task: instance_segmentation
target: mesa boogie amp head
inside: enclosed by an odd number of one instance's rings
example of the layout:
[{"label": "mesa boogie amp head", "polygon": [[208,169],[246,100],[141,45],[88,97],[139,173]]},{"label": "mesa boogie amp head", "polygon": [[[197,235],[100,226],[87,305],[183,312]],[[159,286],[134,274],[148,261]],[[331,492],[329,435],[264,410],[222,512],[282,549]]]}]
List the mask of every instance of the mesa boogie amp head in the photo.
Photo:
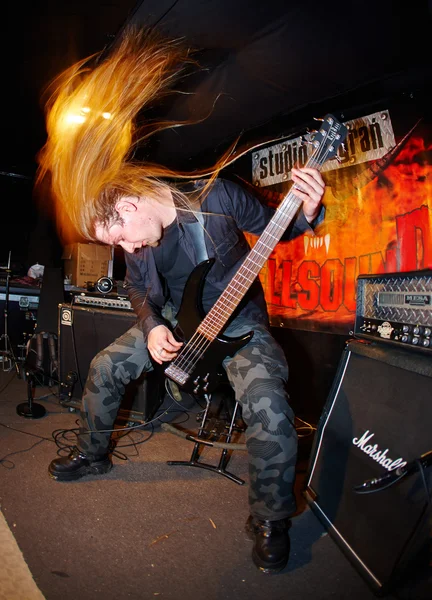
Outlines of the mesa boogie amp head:
[{"label": "mesa boogie amp head", "polygon": [[365,338],[428,351],[432,351],[432,269],[374,275],[360,275],[357,279],[357,300],[354,333],[356,337]]}]

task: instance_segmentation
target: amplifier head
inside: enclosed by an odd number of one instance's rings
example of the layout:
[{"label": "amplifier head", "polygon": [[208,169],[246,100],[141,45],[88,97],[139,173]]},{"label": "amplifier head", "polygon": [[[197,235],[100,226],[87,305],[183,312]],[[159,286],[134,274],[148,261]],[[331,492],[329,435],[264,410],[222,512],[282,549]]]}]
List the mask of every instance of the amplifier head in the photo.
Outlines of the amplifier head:
[{"label": "amplifier head", "polygon": [[357,296],[356,315],[354,333],[357,337],[368,338],[428,351],[432,351],[432,269],[400,273],[393,273],[374,275],[360,275],[357,280]]},{"label": "amplifier head", "polygon": [[84,306],[90,306],[109,309],[119,309],[133,312],[131,303],[127,296],[121,296],[114,292],[103,294],[96,292],[82,292],[73,296],[73,304]]}]

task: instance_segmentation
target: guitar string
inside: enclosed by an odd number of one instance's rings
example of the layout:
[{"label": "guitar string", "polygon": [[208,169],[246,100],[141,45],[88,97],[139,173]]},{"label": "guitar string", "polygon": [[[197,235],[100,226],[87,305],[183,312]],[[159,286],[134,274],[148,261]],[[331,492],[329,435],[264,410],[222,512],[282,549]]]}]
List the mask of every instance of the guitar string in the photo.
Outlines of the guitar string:
[{"label": "guitar string", "polygon": [[[236,279],[241,281],[237,287],[232,282],[228,285],[221,298],[218,306],[211,309],[201,325],[208,328],[208,331],[215,337],[224,324],[226,316],[226,310],[223,306],[223,303],[233,305],[233,311],[243,296],[238,297],[239,291],[239,285],[247,290],[252,283],[259,271],[255,272],[248,268],[251,263],[256,265],[249,255],[236,275]],[[194,366],[204,353],[212,342],[214,338],[210,339],[201,331],[197,331],[189,342],[187,347],[175,361],[175,366],[184,370]],[[258,241],[254,249],[255,253],[261,254],[260,250],[262,246],[267,246],[264,241],[259,246]],[[245,270],[254,273],[254,278],[243,274]],[[267,239],[269,232],[268,230],[265,236],[260,240]],[[235,300],[226,300],[230,296]],[[241,280],[246,280],[247,286]],[[279,214],[276,220],[279,220],[280,216]],[[276,222],[279,228],[281,226]]]},{"label": "guitar string", "polygon": [[[210,339],[201,332],[197,331],[189,342],[185,351],[174,361],[176,366],[184,371],[188,369],[192,371],[199,359],[200,359],[214,339]],[[265,233],[258,241],[254,248],[265,238],[268,239],[268,236],[270,229],[274,230],[273,224],[280,228],[281,226],[276,222],[286,218],[286,209],[275,215],[275,217],[270,223],[271,227]],[[294,203],[292,196],[296,197],[292,188],[286,199],[288,209],[289,211]],[[249,255],[248,255],[235,277],[237,279],[239,275],[247,280],[247,277],[241,273],[244,268],[246,262],[250,263],[252,261],[248,261]],[[305,166],[320,165],[319,161],[316,161],[313,153]],[[212,321],[214,310],[211,309],[201,325],[207,321]],[[222,296],[226,295],[225,293],[230,287],[234,287],[234,292],[236,292],[235,287],[229,284]],[[223,326],[224,322],[222,325],[218,325],[217,334]],[[328,154],[329,148],[322,162],[324,163]],[[257,273],[250,282],[248,287],[250,286],[258,273]],[[221,302],[218,301],[217,304],[222,305],[223,301],[223,297]],[[321,148],[319,148],[315,154],[319,154]],[[299,188],[295,184],[293,188],[298,190]],[[237,305],[243,296],[243,294],[237,302]],[[269,235],[274,238],[276,238],[272,234]],[[297,210],[298,206],[294,208]],[[216,322],[218,318],[216,315]],[[261,246],[266,244],[262,243]]]},{"label": "guitar string", "polygon": [[[255,245],[252,251],[245,259],[237,273],[203,321],[200,326],[211,325],[216,331],[213,338],[209,339],[202,331],[196,331],[189,342],[187,346],[173,362],[174,366],[185,371],[193,369],[198,361],[206,351],[227,320],[226,311],[223,306],[224,296],[232,295],[236,301],[228,301],[235,306],[230,313],[231,314],[243,297],[246,292],[241,292],[236,286],[234,279],[245,279],[247,284],[239,283],[242,287],[248,289],[260,271],[256,273],[247,267],[251,264],[255,264],[251,258],[252,254],[259,254],[263,246],[268,249],[263,252],[264,257],[269,248],[265,242],[270,238],[279,239],[282,234],[273,235],[276,229],[281,230],[280,220],[285,221],[288,215],[290,219],[283,229],[284,232],[291,220],[290,212],[293,208],[297,211],[295,191],[300,189],[295,183],[284,201],[288,204],[284,209],[276,213],[266,229]],[[320,146],[307,161],[306,166],[321,166],[327,159],[331,148],[329,146],[320,161],[315,159],[316,154],[318,157],[329,134],[329,130]],[[254,274],[253,278],[243,272],[250,271]],[[268,254],[267,259],[274,247],[273,245]],[[235,297],[239,292],[240,298]]]},{"label": "guitar string", "polygon": [[[210,339],[201,332],[196,332],[196,333],[189,342],[187,352],[183,353],[176,361],[179,368],[182,367],[190,360],[197,362],[212,342],[214,338]],[[269,236],[275,238],[276,236],[272,235],[271,231],[275,229],[274,224],[279,228],[282,226],[277,221],[286,219],[288,211],[284,210],[271,221],[271,226],[260,239],[254,248],[254,251],[261,241],[262,246],[268,247],[266,243],[261,240],[268,239]],[[211,310],[203,322],[205,325],[205,321],[214,322],[216,321],[217,325],[216,336],[225,323],[226,312],[222,305],[222,315],[224,322],[220,325],[220,315],[214,314],[216,310]],[[250,256],[248,256],[240,268],[239,271],[235,277],[236,279],[243,277],[248,283],[248,276],[242,274],[242,269],[244,272],[246,263],[251,264]],[[234,298],[237,291],[232,283],[226,287],[226,289],[222,296],[229,295],[230,286],[234,291]],[[315,163],[319,166],[319,161],[315,161],[313,155],[307,164],[309,166]],[[241,284],[244,287],[248,288],[256,277],[259,271],[259,269],[256,273],[252,271],[254,274],[254,278],[250,280],[248,286]],[[294,203],[291,198],[287,197],[287,200],[291,201],[291,205],[288,204],[288,209],[289,211]],[[241,295],[239,299],[234,303],[231,301],[235,308],[243,296]],[[194,366],[193,362],[189,362],[189,368]],[[284,231],[289,223],[285,225],[282,228]],[[223,298],[221,298],[222,302],[218,304],[223,305]],[[299,188],[293,185],[294,189],[299,189]],[[290,195],[294,195],[292,189]],[[246,270],[251,271],[247,267],[246,265]],[[299,206],[295,206],[296,211]],[[198,338],[196,342],[194,338]],[[267,261],[268,256],[266,258]]]},{"label": "guitar string", "polygon": [[[280,239],[281,235],[277,234],[273,236],[274,226],[285,231],[290,221],[281,226],[278,221],[282,221],[286,220],[286,216],[291,216],[287,213],[294,206],[295,212],[298,208],[293,201],[290,206],[288,203],[288,210],[282,211],[273,219],[260,238],[249,255],[244,261],[234,279],[239,279],[243,278],[249,284],[245,286],[241,281],[240,284],[247,289],[251,284],[258,274],[261,267],[256,270],[249,269],[250,264],[256,265],[250,255],[256,254],[261,255],[260,251],[262,247],[266,248],[262,254],[266,260],[274,248],[274,243],[269,252],[266,242],[269,237],[276,239]],[[222,313],[222,318],[224,318],[226,312],[222,306],[226,296],[235,296],[237,292],[231,281],[222,294],[219,300],[209,312],[201,325],[207,322],[210,326],[210,331],[212,323],[216,322],[216,335],[224,324],[220,325],[221,317],[217,314],[220,306]],[[315,160],[315,155],[313,153],[307,162],[307,166],[320,166],[319,160]],[[239,301],[238,299],[233,302],[226,297],[226,303],[234,304],[234,309]],[[315,154],[319,155],[326,137],[316,151]],[[327,158],[330,148],[328,148],[322,160],[323,164]],[[293,190],[300,189],[295,183],[287,198],[292,194]],[[244,275],[243,273],[245,270],[253,273],[253,279],[248,274]],[[235,293],[230,293],[233,288]],[[328,138],[329,132],[326,133]]]},{"label": "guitar string", "polygon": [[[259,272],[248,267],[251,265],[257,265],[249,254],[235,276],[238,283],[232,281],[223,292],[216,305],[212,307],[208,314],[200,326],[201,329],[206,327],[211,336],[215,335],[212,340],[201,331],[197,331],[188,344],[189,355],[193,354],[192,359],[199,360],[225,323],[227,312],[223,305],[231,304],[231,313],[241,300],[245,293],[239,288],[249,288]],[[251,254],[263,256],[270,254],[272,250],[268,251],[268,246],[265,242],[270,237],[275,239],[271,232],[277,229],[284,231],[287,228],[282,226],[277,222],[289,216],[288,212],[293,206],[289,206],[287,210],[274,217],[272,222],[272,226],[258,241],[251,252]],[[182,367],[189,358],[186,351],[179,359],[183,359],[183,365],[181,360],[175,359],[179,367]],[[253,272],[253,278],[249,275]],[[294,207],[297,211],[298,205]],[[290,195],[294,196],[293,191]],[[293,204],[295,204],[290,197]]]},{"label": "guitar string", "polygon": [[[226,311],[223,306],[224,301],[231,304],[235,307],[241,299],[235,298],[239,291],[231,281],[217,303],[209,312],[200,327],[205,323],[209,327],[209,331],[216,329],[216,335],[224,324],[220,321],[226,317]],[[279,222],[286,219],[292,206],[297,210],[298,206],[290,197],[295,196],[292,189],[289,196],[285,199],[291,201],[291,205],[288,204],[288,208],[275,215],[270,227],[259,240],[251,252],[253,254],[265,255],[266,250],[262,253],[259,251],[264,247],[268,249],[266,241],[269,237],[276,238],[272,233],[276,228],[284,231],[287,225],[281,226]],[[234,279],[240,280],[240,285],[247,288],[251,284],[259,272],[259,269],[254,271],[248,267],[251,263],[256,265],[250,255],[245,260]],[[207,343],[213,342],[201,331],[197,331],[188,344],[191,351],[195,351]],[[315,162],[313,155],[308,162],[309,166]],[[249,275],[244,273],[245,270],[253,273],[253,279]],[[223,297],[233,296],[233,301]],[[186,353],[183,353],[181,358],[187,359]],[[242,277],[247,282],[247,286],[241,281]],[[195,337],[199,339],[194,348]],[[315,164],[319,164],[317,160]],[[298,187],[293,188],[298,190]]]}]

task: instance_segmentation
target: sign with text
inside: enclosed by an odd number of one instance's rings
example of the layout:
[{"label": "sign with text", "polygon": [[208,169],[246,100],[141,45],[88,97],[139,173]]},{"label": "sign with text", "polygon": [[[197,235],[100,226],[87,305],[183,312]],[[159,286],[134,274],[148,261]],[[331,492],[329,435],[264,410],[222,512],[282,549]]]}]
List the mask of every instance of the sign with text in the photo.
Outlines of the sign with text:
[{"label": "sign with text", "polygon": [[[340,162],[334,160],[325,163],[321,171],[326,171],[378,159],[386,155],[396,144],[389,112],[385,110],[345,123],[349,131],[345,144],[338,151]],[[291,180],[291,170],[293,166],[304,167],[313,149],[310,143],[313,134],[306,135],[287,140],[267,148],[253,152],[252,157],[252,183],[259,187],[267,186]]]},{"label": "sign with text", "polygon": [[[355,318],[357,281],[358,275],[413,271],[432,267],[432,158],[431,129],[429,123],[413,122],[411,128],[403,131],[396,144],[389,113],[385,111],[353,121],[342,162],[339,166],[333,161],[330,170],[323,172],[326,188],[323,202],[326,208],[325,219],[316,229],[289,242],[279,242],[259,274],[265,293],[272,326],[316,330],[347,334],[353,327]],[[276,208],[291,186],[288,182],[269,189],[254,185],[254,191],[266,203]],[[268,157],[257,169],[267,170],[266,180],[270,175],[270,157],[274,174],[283,157],[277,162],[275,149],[271,158],[268,148],[261,158]],[[255,244],[256,236],[247,236],[251,245]]]}]

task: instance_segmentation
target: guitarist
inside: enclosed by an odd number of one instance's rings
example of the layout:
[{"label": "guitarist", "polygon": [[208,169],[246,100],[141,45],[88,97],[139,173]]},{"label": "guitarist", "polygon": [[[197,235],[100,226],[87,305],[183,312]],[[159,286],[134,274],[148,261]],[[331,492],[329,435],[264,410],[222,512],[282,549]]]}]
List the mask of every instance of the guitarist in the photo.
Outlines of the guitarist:
[{"label": "guitarist", "polygon": [[[51,99],[48,112],[48,140],[39,157],[39,182],[49,171],[53,195],[58,200],[59,216],[66,215],[85,239],[123,247],[127,267],[126,282],[131,303],[138,317],[137,324],[100,353],[92,360],[83,394],[78,442],[68,456],[54,459],[49,466],[49,475],[57,481],[72,481],[89,474],[101,474],[111,470],[110,439],[126,384],[153,368],[153,361],[162,366],[175,358],[182,345],[174,336],[162,312],[168,301],[175,315],[180,306],[187,278],[198,262],[196,241],[186,224],[197,220],[190,204],[199,200],[204,223],[206,251],[215,261],[206,278],[202,300],[205,312],[211,307],[238,269],[249,250],[243,231],[259,235],[275,212],[238,185],[221,178],[214,178],[185,186],[173,186],[173,172],[151,164],[136,164],[128,160],[132,138],[125,144],[125,136],[132,135],[131,119],[135,117],[138,109],[157,96],[149,94],[151,87],[160,90],[188,57],[179,45],[125,31],[121,43],[107,59],[86,72],[74,90],[71,82],[80,69],[72,70]],[[228,336],[238,336],[253,330],[253,338],[233,356],[225,358],[223,365],[241,406],[245,424],[250,476],[248,533],[254,541],[252,558],[257,568],[267,573],[276,573],[286,566],[289,554],[289,519],[296,509],[293,487],[296,466],[297,438],[286,388],[288,369],[284,353],[271,335],[262,287],[257,277],[224,332]],[[323,217],[322,199],[325,187],[321,174],[315,168],[292,169],[292,179],[302,190],[295,193],[304,203],[282,239],[288,240],[312,229]],[[92,121],[91,111],[73,130],[65,131],[61,115],[64,105],[69,110],[78,94],[96,98],[104,92],[104,105],[110,105],[109,89],[122,96],[114,98],[117,113],[111,122]],[[103,135],[103,127],[109,128],[110,135]]]}]

